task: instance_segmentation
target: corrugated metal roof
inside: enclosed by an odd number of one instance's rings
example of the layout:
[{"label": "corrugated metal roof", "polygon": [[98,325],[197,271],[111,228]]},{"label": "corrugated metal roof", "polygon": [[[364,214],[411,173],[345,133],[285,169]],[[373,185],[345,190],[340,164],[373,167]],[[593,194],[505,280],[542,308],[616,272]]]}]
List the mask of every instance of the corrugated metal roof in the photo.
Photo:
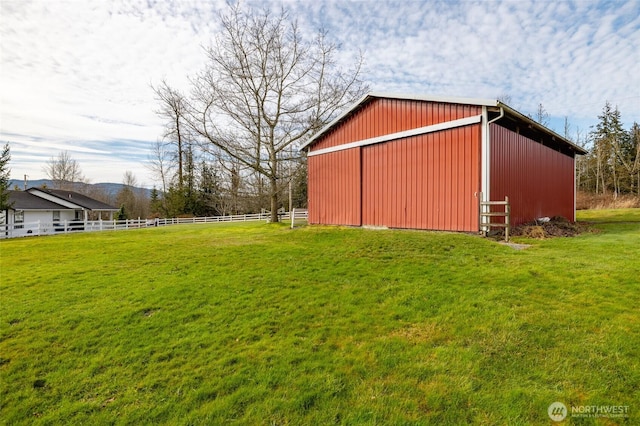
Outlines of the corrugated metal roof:
[{"label": "corrugated metal roof", "polygon": [[499,101],[498,102],[498,106],[504,109],[508,114],[529,125],[536,128],[541,131],[548,134],[573,148],[577,153],[582,155],[587,154],[588,151],[577,145],[543,125],[528,117],[509,106]]},{"label": "corrugated metal roof", "polygon": [[541,131],[550,135],[561,142],[566,144],[578,154],[586,154],[587,151],[551,130],[505,104],[497,100],[431,95],[418,95],[383,92],[371,92],[363,97],[310,138],[307,142],[302,145],[300,149],[304,150],[319,139],[331,129],[354,113],[373,99],[380,98],[432,102],[472,105],[503,108],[505,113],[520,121],[536,128]]}]

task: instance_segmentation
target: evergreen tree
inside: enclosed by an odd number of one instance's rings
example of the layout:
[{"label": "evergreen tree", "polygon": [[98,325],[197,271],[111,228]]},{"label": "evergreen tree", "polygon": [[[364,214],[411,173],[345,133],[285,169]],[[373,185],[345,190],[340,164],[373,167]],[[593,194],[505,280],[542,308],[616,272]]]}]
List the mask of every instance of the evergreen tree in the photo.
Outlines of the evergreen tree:
[{"label": "evergreen tree", "polygon": [[623,166],[626,174],[621,180],[621,188],[624,192],[635,193],[640,197],[640,126],[635,121],[630,130],[624,134],[619,147],[619,160]]},{"label": "evergreen tree", "polygon": [[123,204],[115,215],[115,220],[119,221],[127,219],[127,214],[125,210],[125,206]]},{"label": "evergreen tree", "polygon": [[623,166],[619,156],[621,144],[625,136],[625,132],[621,123],[620,111],[616,108],[612,108],[610,103],[606,102],[602,114],[598,116],[599,121],[591,135],[593,146],[591,155],[591,159],[594,164],[592,168],[595,179],[595,192],[606,194],[609,190],[613,191],[614,197],[620,192],[620,177]]},{"label": "evergreen tree", "polygon": [[179,188],[178,185],[171,185],[168,189],[164,195],[166,214],[167,217],[173,217],[184,216],[187,212],[184,191]]},{"label": "evergreen tree", "polygon": [[10,154],[10,148],[8,142],[4,146],[0,155],[0,211],[6,211],[10,206],[8,192],[10,173],[10,169],[7,167],[11,157]]},{"label": "evergreen tree", "polygon": [[209,216],[216,216],[221,214],[219,207],[220,187],[218,181],[218,177],[214,169],[203,160],[200,166],[199,201],[199,206],[202,215]]},{"label": "evergreen tree", "polygon": [[297,161],[296,170],[292,177],[292,199],[294,208],[307,208],[307,167],[306,158]]},{"label": "evergreen tree", "polygon": [[162,203],[159,192],[155,186],[151,189],[150,198],[150,208],[152,216],[164,216],[164,209]]}]

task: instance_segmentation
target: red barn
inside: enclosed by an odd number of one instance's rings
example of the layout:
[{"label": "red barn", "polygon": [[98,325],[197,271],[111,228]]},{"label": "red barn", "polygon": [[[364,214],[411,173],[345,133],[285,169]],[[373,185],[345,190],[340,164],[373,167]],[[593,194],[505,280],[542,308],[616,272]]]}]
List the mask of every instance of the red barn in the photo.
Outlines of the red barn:
[{"label": "red barn", "polygon": [[485,201],[504,200],[508,195],[511,208],[511,224],[516,225],[541,217],[562,216],[575,221],[575,156],[587,152],[564,138],[499,101],[491,100],[374,93],[367,95],[311,138],[303,147],[308,153],[308,223],[478,232],[481,228],[479,213],[480,196]]}]

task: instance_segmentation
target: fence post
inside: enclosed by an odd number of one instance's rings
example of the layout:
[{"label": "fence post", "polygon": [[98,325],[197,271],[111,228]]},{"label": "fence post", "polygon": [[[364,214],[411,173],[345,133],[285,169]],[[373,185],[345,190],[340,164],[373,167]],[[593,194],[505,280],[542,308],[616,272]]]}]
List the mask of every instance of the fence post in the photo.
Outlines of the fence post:
[{"label": "fence post", "polygon": [[295,208],[292,208],[290,212],[291,228],[292,229],[294,229],[295,215]]}]

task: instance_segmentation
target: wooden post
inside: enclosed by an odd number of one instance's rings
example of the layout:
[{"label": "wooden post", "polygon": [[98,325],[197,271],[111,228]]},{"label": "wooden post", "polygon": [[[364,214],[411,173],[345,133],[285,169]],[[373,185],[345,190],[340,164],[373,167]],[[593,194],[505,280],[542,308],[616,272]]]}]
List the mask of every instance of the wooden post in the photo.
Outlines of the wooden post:
[{"label": "wooden post", "polygon": [[290,179],[288,184],[289,200],[289,210],[290,214],[293,210],[293,206],[292,187],[292,180]]},{"label": "wooden post", "polygon": [[505,209],[505,237],[505,241],[508,242],[509,241],[510,227],[510,210],[509,197],[505,195],[505,204],[506,202]]},{"label": "wooden post", "polygon": [[480,234],[484,234],[483,223],[483,217],[482,213],[483,205],[483,195],[482,191],[477,193],[478,201],[478,208],[479,228],[479,232]]}]

